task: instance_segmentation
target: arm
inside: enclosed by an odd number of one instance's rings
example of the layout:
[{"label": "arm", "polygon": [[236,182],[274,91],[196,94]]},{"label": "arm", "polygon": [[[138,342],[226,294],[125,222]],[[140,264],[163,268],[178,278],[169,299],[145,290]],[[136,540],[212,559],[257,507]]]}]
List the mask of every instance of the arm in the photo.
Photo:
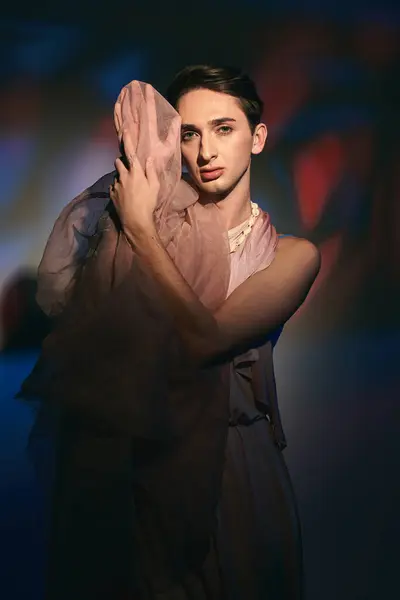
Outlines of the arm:
[{"label": "arm", "polygon": [[154,164],[149,160],[144,172],[136,156],[128,133],[125,133],[124,142],[129,168],[125,167],[120,159],[115,162],[120,177],[109,193],[118,212],[126,236],[141,261],[158,284],[176,325],[177,329],[191,356],[198,362],[203,363],[231,356],[246,348],[256,345],[286,321],[294,313],[304,300],[319,270],[319,254],[316,248],[305,240],[289,238],[280,240],[275,259],[268,268],[254,275],[237,288],[214,314],[203,305],[180,274],[161,243],[154,226],[153,212],[157,204],[159,184]]},{"label": "arm", "polygon": [[251,277],[236,289],[214,314],[206,309],[182,277],[162,245],[153,226],[149,226],[142,229],[137,228],[133,233],[128,227],[125,234],[140,259],[145,265],[159,285],[183,341],[192,357],[197,361],[204,363],[233,355],[260,342],[291,317],[304,300],[319,270],[320,259],[318,250],[309,242],[302,239],[288,238],[280,239],[275,259],[269,267]]}]

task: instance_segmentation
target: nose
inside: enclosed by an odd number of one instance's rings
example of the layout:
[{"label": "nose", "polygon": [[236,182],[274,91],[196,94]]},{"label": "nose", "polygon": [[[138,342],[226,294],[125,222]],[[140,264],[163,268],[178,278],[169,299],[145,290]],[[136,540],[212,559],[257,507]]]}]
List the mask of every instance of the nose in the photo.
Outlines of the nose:
[{"label": "nose", "polygon": [[199,162],[203,164],[209,163],[212,160],[217,156],[217,150],[215,144],[210,136],[207,135],[203,135],[201,141],[199,149]]}]

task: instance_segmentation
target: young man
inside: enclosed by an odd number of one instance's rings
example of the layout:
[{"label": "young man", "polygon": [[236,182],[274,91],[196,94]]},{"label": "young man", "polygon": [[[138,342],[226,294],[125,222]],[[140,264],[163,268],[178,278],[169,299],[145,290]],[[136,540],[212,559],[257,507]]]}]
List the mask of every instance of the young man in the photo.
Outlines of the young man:
[{"label": "young man", "polygon": [[[161,600],[191,599],[296,600],[302,598],[302,562],[300,533],[296,506],[282,453],[285,443],[276,400],[271,351],[277,332],[303,301],[319,270],[319,252],[306,239],[278,238],[268,218],[250,198],[250,171],[252,156],[262,152],[268,132],[261,120],[262,104],[250,79],[235,69],[198,66],[184,69],[172,83],[166,97],[179,114],[148,86],[134,82],[125,87],[116,105],[116,125],[124,156],[116,160],[117,176],[108,174],[64,209],[55,226],[39,270],[39,302],[49,314],[62,314],[57,326],[44,344],[41,359],[23,389],[23,393],[41,397],[62,410],[57,427],[58,444],[49,591],[48,598],[133,598]],[[180,152],[188,173],[189,184],[181,181]]]},{"label": "young man", "polygon": [[[214,557],[209,559],[214,569],[204,565],[175,588],[166,598],[191,598],[196,588],[199,598],[221,597],[249,600],[269,598],[297,599],[302,597],[301,545],[294,498],[275,432],[280,426],[278,411],[271,423],[266,418],[265,409],[257,405],[257,394],[248,381],[257,378],[256,368],[249,369],[240,357],[243,350],[264,344],[290,317],[304,300],[318,272],[320,262],[318,250],[308,241],[291,237],[279,239],[274,259],[268,268],[262,269],[241,283],[215,311],[207,310],[186,282],[163,247],[155,228],[153,216],[159,188],[154,163],[149,162],[144,171],[130,150],[132,141],[125,139],[129,169],[118,159],[115,163],[120,177],[110,194],[120,216],[128,240],[157,283],[188,351],[203,365],[225,356],[231,359],[230,390],[230,424],[225,456],[225,466],[219,498],[218,526],[215,535]],[[239,233],[238,243],[231,244],[231,254],[239,252],[251,233],[252,213],[250,174],[252,157],[263,150],[267,136],[267,127],[261,122],[262,104],[250,79],[236,70],[200,66],[187,68],[177,75],[166,96],[181,116],[181,153],[192,184],[198,193],[198,202],[203,205],[217,205],[226,231]],[[267,370],[273,368],[259,351],[258,366]],[[273,404],[273,380],[264,383],[270,387],[269,405]],[[243,254],[241,261],[251,260],[251,256]]]},{"label": "young man", "polygon": [[[148,164],[146,175],[132,153],[128,151],[129,171],[119,158],[116,162],[119,180],[111,191],[111,196],[120,216],[125,233],[135,250],[145,261],[169,302],[170,309],[189,346],[204,359],[213,358],[241,347],[250,341],[267,336],[288,320],[304,300],[319,270],[319,252],[311,243],[303,239],[281,238],[278,244],[276,256],[271,266],[248,280],[212,315],[204,309],[180,275],[162,246],[155,230],[153,215],[159,189],[154,164]],[[251,215],[250,180],[251,158],[263,150],[267,137],[267,128],[261,121],[262,104],[250,79],[235,70],[201,67],[188,67],[177,75],[166,96],[178,112],[182,120],[181,139],[182,156],[192,182],[199,194],[199,204],[217,204],[227,231],[247,222]],[[254,305],[261,303],[263,309],[255,312]],[[125,139],[125,149],[132,145],[129,139]]]}]

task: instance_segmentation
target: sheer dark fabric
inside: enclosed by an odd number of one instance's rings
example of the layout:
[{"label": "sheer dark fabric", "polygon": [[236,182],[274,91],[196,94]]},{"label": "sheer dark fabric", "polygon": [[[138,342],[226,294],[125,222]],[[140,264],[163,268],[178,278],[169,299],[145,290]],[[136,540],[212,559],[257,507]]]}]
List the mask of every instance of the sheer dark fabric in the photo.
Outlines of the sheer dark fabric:
[{"label": "sheer dark fabric", "polygon": [[[152,580],[154,588],[161,592],[202,563],[209,552],[210,538],[216,526],[216,511],[221,483],[229,419],[229,364],[201,369],[190,364],[158,287],[140,263],[125,238],[106,190],[114,175],[110,173],[70,203],[61,214],[50,237],[39,270],[39,302],[47,313],[56,317],[54,330],[44,342],[38,363],[23,385],[20,396],[41,400],[41,408],[31,438],[31,449],[41,437],[52,434],[56,453],[48,598],[102,599],[133,593],[138,581],[135,565]],[[193,189],[180,179],[179,116],[151,86],[133,81],[118,98],[115,114],[117,132],[121,140],[126,127],[135,135],[138,157],[143,163],[149,154],[154,157],[162,186],[155,218],[160,237],[179,270],[206,307],[213,311],[238,284],[273,260],[277,236],[265,212],[260,215],[243,249],[231,260],[226,233],[215,205],[201,206]],[[139,542],[142,535],[152,536],[145,553]]]}]

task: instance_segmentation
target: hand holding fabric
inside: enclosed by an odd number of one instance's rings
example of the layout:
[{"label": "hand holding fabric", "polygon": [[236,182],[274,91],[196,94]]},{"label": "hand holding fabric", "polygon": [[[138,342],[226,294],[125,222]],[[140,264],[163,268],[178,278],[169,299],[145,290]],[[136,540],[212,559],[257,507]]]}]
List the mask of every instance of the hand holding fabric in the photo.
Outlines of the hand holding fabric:
[{"label": "hand holding fabric", "polygon": [[154,212],[156,208],[160,185],[153,159],[149,157],[146,162],[146,166],[144,171],[133,149],[129,132],[124,135],[124,144],[129,168],[127,168],[121,158],[116,159],[115,164],[118,174],[118,178],[110,188],[110,197],[116,209],[125,233],[128,239],[134,242],[137,235],[155,231],[154,220]]},{"label": "hand holding fabric", "polygon": [[[136,114],[129,116],[128,125],[132,120],[136,122],[136,127],[126,127],[126,115],[122,115],[121,103],[117,104],[115,115],[115,124],[117,132],[123,151],[124,156],[115,160],[115,165],[118,172],[117,180],[110,189],[110,196],[116,208],[125,232],[128,238],[134,241],[136,235],[154,230],[154,221],[153,216],[158,204],[158,199],[161,187],[160,176],[168,167],[169,163],[174,159],[179,144],[180,122],[179,116],[176,112],[170,124],[169,130],[164,140],[160,135],[156,104],[155,90],[147,84],[144,89],[145,103],[147,115],[147,128],[148,146],[153,153],[148,157],[139,156],[137,152],[138,140],[138,129],[140,122]],[[144,166],[140,163],[145,157]]]},{"label": "hand holding fabric", "polygon": [[110,188],[110,196],[116,208],[127,237],[133,241],[136,235],[155,230],[154,214],[160,206],[160,198],[166,198],[178,182],[180,175],[176,162],[180,163],[180,116],[170,107],[170,115],[165,115],[165,123],[160,128],[160,110],[157,106],[160,102],[160,97],[150,85],[133,82],[123,89],[115,107],[114,122],[123,155],[116,160],[115,164],[118,174],[114,183]]}]

